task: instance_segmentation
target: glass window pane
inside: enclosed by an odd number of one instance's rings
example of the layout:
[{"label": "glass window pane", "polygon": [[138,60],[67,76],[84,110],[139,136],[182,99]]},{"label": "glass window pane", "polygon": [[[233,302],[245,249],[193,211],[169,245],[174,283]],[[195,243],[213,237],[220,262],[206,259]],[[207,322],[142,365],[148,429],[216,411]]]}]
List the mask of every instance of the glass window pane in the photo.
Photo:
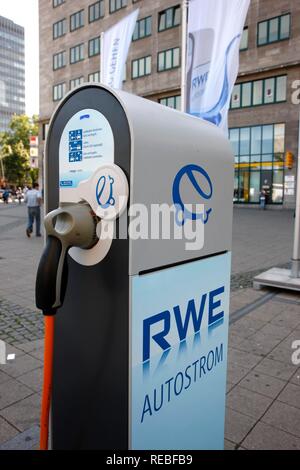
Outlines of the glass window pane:
[{"label": "glass window pane", "polygon": [[261,22],[263,23],[259,23],[258,28],[258,44],[261,45],[266,44],[267,42],[267,22]]},{"label": "glass window pane", "polygon": [[264,81],[261,80],[253,82],[253,105],[258,105],[262,104],[263,100],[263,95],[262,97],[263,89],[263,82]]},{"label": "glass window pane", "polygon": [[273,153],[273,125],[265,125],[261,127],[264,129],[263,130],[262,141],[262,153],[264,154]]},{"label": "glass window pane", "polygon": [[241,128],[240,131],[240,155],[249,155],[250,151],[250,128]]},{"label": "glass window pane", "polygon": [[166,53],[162,52],[160,54],[159,52],[158,59],[158,69],[159,71],[164,70],[164,64],[165,54]]},{"label": "glass window pane", "polygon": [[173,48],[173,67],[178,67],[179,65],[179,48],[175,48],[174,50]]},{"label": "glass window pane", "polygon": [[181,108],[181,96],[177,96],[176,99],[176,106],[175,106],[177,110],[180,110]]},{"label": "glass window pane", "polygon": [[140,21],[139,25],[140,27],[139,34],[141,38],[145,36],[145,20],[141,20],[143,21]]},{"label": "glass window pane", "polygon": [[147,37],[149,35],[151,35],[151,24],[152,18],[150,17],[149,16],[146,20],[146,33]]},{"label": "glass window pane", "polygon": [[239,153],[239,129],[230,129],[229,136],[229,138],[233,148],[234,155],[238,155]]},{"label": "glass window pane", "polygon": [[146,58],[146,74],[151,74],[151,56],[150,56]]},{"label": "glass window pane", "polygon": [[231,108],[235,109],[240,107],[240,84],[238,84],[234,86],[231,99]]},{"label": "glass window pane", "polygon": [[138,62],[136,59],[134,62],[133,60],[132,69],[132,77],[135,78],[138,76]]},{"label": "glass window pane", "polygon": [[238,170],[235,170],[234,179],[234,193],[233,198],[234,202],[237,202],[238,200],[238,191],[239,187],[238,182],[239,184],[239,180],[238,176],[239,174]]},{"label": "glass window pane", "polygon": [[243,29],[243,31],[240,44],[240,50],[244,50],[247,49],[248,45],[248,27],[247,27]]},{"label": "glass window pane", "polygon": [[160,15],[159,22],[159,31],[161,31],[165,29],[166,25],[166,15],[165,13],[161,13]]},{"label": "glass window pane", "polygon": [[283,199],[283,171],[281,170],[274,170],[273,173],[272,195],[272,202],[275,203],[282,203]]},{"label": "glass window pane", "polygon": [[166,28],[169,28],[173,26],[173,9],[171,8],[166,11]]},{"label": "glass window pane", "polygon": [[285,125],[283,124],[278,124],[274,125],[274,153],[283,153],[284,151],[284,141]]},{"label": "glass window pane", "polygon": [[172,66],[172,50],[169,50],[165,52],[165,56],[166,60],[165,63],[165,67],[166,69],[170,69]]},{"label": "glass window pane", "polygon": [[246,107],[251,105],[251,87],[252,83],[250,81],[249,83],[245,83],[241,85],[242,89],[242,107]]},{"label": "glass window pane", "polygon": [[279,18],[275,18],[269,21],[269,42],[277,41],[279,38]]},{"label": "glass window pane", "polygon": [[275,95],[274,91],[275,91],[275,78],[265,79],[264,92],[264,103],[273,103],[274,101]]},{"label": "glass window pane", "polygon": [[248,202],[249,200],[249,171],[250,170],[241,168],[240,170],[239,177],[239,200],[242,202]]},{"label": "glass window pane", "polygon": [[240,163],[249,163],[250,161],[250,157],[249,155],[243,156],[245,155],[239,157],[240,159]]},{"label": "glass window pane", "polygon": [[136,23],[133,35],[133,40],[139,39],[138,38],[139,23],[137,21]]},{"label": "glass window pane", "polygon": [[276,101],[285,101],[286,99],[286,90],[287,86],[286,85],[287,81],[287,77],[285,76],[281,77],[277,77],[276,82]]},{"label": "glass window pane", "polygon": [[174,26],[179,25],[180,23],[180,7],[176,7],[175,9],[174,18]]},{"label": "glass window pane", "polygon": [[145,59],[143,58],[144,59],[140,59],[139,62],[139,76],[141,76],[145,75]]},{"label": "glass window pane", "polygon": [[250,191],[249,189],[250,202],[259,202],[260,188],[260,171],[252,171],[250,174]]},{"label": "glass window pane", "polygon": [[251,127],[251,154],[253,155],[262,153],[261,152],[261,126]]},{"label": "glass window pane", "polygon": [[280,37],[280,39],[284,39],[289,38],[290,34],[290,15],[289,14],[281,16]]}]

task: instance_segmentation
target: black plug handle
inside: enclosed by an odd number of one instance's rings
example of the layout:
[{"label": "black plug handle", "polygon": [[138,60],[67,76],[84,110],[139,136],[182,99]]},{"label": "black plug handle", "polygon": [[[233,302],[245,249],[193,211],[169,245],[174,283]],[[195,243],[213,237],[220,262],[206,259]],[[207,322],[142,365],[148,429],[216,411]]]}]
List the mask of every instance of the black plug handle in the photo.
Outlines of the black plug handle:
[{"label": "black plug handle", "polygon": [[58,307],[62,304],[66,288],[67,280],[67,266],[66,257],[67,251],[63,246],[60,240],[53,236],[47,236],[47,242],[39,263],[36,280],[36,302],[37,308],[41,309],[44,315],[54,315]]}]

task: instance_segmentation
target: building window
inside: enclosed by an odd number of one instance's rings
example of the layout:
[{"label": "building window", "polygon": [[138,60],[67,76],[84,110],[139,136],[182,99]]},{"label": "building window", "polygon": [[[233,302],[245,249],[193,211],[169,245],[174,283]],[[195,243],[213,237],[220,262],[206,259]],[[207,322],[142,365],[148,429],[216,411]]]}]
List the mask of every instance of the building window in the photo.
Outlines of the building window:
[{"label": "building window", "polygon": [[83,26],[84,26],[84,10],[82,10],[75,13],[70,16],[70,30],[71,32]]},{"label": "building window", "polygon": [[56,70],[62,68],[66,66],[66,51],[63,51],[53,55],[53,70]]},{"label": "building window", "polygon": [[286,39],[290,38],[290,29],[291,17],[290,13],[283,15],[263,21],[258,23],[257,41],[257,45],[260,46]]},{"label": "building window", "polygon": [[181,96],[179,95],[175,95],[177,96],[172,96],[164,98],[159,99],[159,103],[166,106],[179,110],[181,109]]},{"label": "building window", "polygon": [[235,109],[252,106],[271,104],[286,101],[287,76],[278,76],[254,81],[241,83],[234,86],[231,98],[230,108]]},{"label": "building window", "polygon": [[174,27],[179,25],[180,23],[180,5],[179,5],[172,7],[165,10],[159,13],[158,22],[158,31],[160,32]]},{"label": "building window", "polygon": [[80,44],[75,46],[70,49],[70,63],[72,64],[80,61],[84,59],[84,44]]},{"label": "building window", "polygon": [[53,39],[55,39],[62,36],[66,34],[67,30],[67,24],[66,19],[63,19],[53,24]]},{"label": "building window", "polygon": [[132,61],[132,79],[133,79],[147,75],[151,74],[151,56],[147,56],[147,57],[140,58]]},{"label": "building window", "polygon": [[247,50],[248,46],[248,26],[244,28],[243,31],[240,43],[240,51],[242,51]]},{"label": "building window", "polygon": [[53,0],[53,6],[54,8],[66,2],[64,1],[66,0]]},{"label": "building window", "polygon": [[54,85],[53,88],[53,101],[57,101],[61,99],[62,99],[66,92],[66,83],[59,83],[61,84]]},{"label": "building window", "polygon": [[91,82],[95,82],[99,83],[100,81],[100,71],[98,71],[93,73],[92,73],[88,75],[88,81]]},{"label": "building window", "polygon": [[158,66],[157,68],[158,72],[169,70],[180,66],[180,49],[181,48],[177,47],[175,48],[169,49],[158,53]]},{"label": "building window", "polygon": [[80,85],[84,82],[84,78],[82,75],[81,77],[75,78],[70,80],[70,90],[71,90],[76,87]]},{"label": "building window", "polygon": [[235,172],[234,201],[241,203],[259,203],[259,197],[262,190],[266,191],[267,203],[283,203],[283,197],[284,156],[285,140],[285,124],[267,124],[257,126],[237,128],[233,128],[229,130],[229,136],[233,149],[235,157]]},{"label": "building window", "polygon": [[95,38],[89,40],[89,57],[90,57],[101,54],[100,53],[100,36]]},{"label": "building window", "polygon": [[104,16],[104,0],[101,0],[89,6],[89,21],[90,23],[98,20]]},{"label": "building window", "polygon": [[109,3],[109,9],[110,13],[112,13],[123,8],[127,6],[127,0],[110,0]]},{"label": "building window", "polygon": [[135,29],[133,34],[133,38],[132,38],[134,41],[151,35],[152,25],[152,17],[150,16],[137,21],[136,24]]}]

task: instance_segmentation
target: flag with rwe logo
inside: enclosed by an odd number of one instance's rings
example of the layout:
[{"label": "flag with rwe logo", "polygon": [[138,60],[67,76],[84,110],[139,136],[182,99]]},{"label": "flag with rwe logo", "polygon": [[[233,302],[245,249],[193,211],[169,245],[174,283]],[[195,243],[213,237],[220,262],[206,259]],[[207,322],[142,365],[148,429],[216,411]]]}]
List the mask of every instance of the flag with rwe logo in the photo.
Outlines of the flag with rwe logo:
[{"label": "flag with rwe logo", "polygon": [[101,83],[105,84],[113,88],[121,89],[122,85],[122,80],[124,68],[128,53],[129,48],[139,11],[139,9],[137,9],[128,15],[106,31],[101,37],[101,65],[100,69],[101,79],[100,78]]},{"label": "flag with rwe logo", "polygon": [[231,94],[237,76],[239,64],[239,46],[248,9],[251,0],[190,0],[189,4],[188,23],[186,83],[186,112],[209,121],[227,131],[227,117]]}]

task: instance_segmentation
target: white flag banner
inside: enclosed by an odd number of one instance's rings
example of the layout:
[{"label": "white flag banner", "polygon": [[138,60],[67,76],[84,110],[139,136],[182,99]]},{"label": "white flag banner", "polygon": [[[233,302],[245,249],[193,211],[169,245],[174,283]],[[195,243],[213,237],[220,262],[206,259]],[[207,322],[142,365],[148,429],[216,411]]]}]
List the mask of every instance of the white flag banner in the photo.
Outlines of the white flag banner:
[{"label": "white flag banner", "polygon": [[239,68],[239,46],[248,9],[251,0],[190,0],[188,18],[188,34],[186,80],[186,112],[209,121],[227,131],[227,118],[230,99]]},{"label": "white flag banner", "polygon": [[138,15],[140,9],[137,9],[118,22],[104,33],[101,38],[102,42],[101,47],[101,68],[100,72],[101,76],[101,83],[120,90],[122,86],[122,81],[125,63],[127,59],[128,52]]}]

